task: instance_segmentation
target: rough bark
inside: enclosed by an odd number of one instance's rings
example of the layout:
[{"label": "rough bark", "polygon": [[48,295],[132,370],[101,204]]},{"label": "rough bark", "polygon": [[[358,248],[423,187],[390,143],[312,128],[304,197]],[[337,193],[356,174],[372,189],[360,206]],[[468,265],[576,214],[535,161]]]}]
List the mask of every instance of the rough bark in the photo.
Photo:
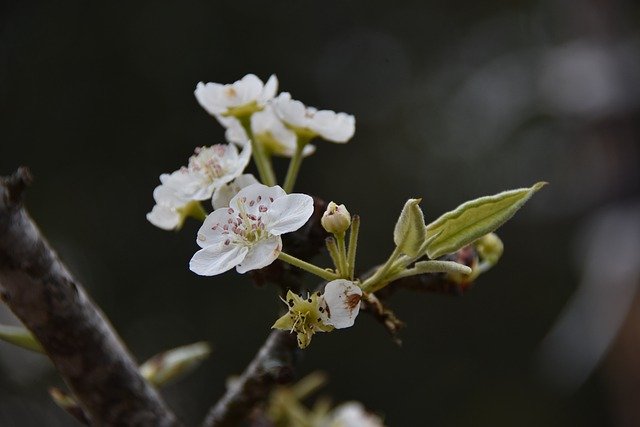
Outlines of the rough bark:
[{"label": "rough bark", "polygon": [[293,379],[294,367],[294,358],[297,347],[296,336],[285,331],[274,331],[269,336],[253,360],[239,379],[235,380],[221,399],[212,407],[203,423],[203,427],[227,427],[238,426],[249,414],[256,405],[266,399],[275,385],[289,382]]},{"label": "rough bark", "polygon": [[80,403],[93,425],[100,426],[179,426],[174,416],[167,408],[158,393],[139,375],[137,365],[103,314],[65,267],[43,237],[22,205],[23,191],[32,179],[25,168],[21,168],[13,176],[0,179],[0,297],[40,342],[55,366]]}]

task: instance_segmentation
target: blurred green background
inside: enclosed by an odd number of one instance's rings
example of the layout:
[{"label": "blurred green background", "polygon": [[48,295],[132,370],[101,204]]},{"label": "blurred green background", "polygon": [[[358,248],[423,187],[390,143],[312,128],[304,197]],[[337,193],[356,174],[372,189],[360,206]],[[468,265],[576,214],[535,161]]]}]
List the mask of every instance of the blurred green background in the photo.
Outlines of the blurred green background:
[{"label": "blurred green background", "polygon": [[[337,401],[356,399],[385,416],[388,426],[640,426],[640,303],[636,299],[639,254],[640,8],[633,1],[371,1],[258,1],[22,2],[7,0],[0,4],[0,174],[8,174],[21,165],[28,165],[37,179],[28,194],[27,206],[47,237],[107,315],[140,361],[166,348],[201,340],[213,343],[213,358],[193,375],[165,389],[166,400],[187,423],[195,425],[223,392],[226,378],[242,371],[268,333],[281,305],[272,287],[257,289],[247,277],[231,273],[209,279],[188,271],[198,225],[191,220],[181,233],[162,232],[145,221],[159,175],[183,165],[196,146],[223,142],[223,130],[197,103],[192,93],[198,81],[232,82],[251,72],[265,79],[275,72],[284,90],[309,105],[355,114],[357,134],[348,145],[317,141],[318,152],[304,162],[297,190],[342,203],[363,217],[359,262],[362,269],[383,261],[391,249],[393,224],[406,198],[421,196],[427,221],[471,198],[546,180],[551,183],[500,231],[506,252],[498,267],[481,277],[467,297],[398,293],[390,304],[408,325],[399,349],[373,320],[363,315],[353,328],[317,338],[300,359],[299,372],[327,371],[331,383],[323,390]],[[62,383],[45,359],[0,343],[0,426],[68,426],[75,422],[50,402],[46,389]],[[5,307],[0,307],[0,322],[15,322]],[[281,180],[288,164],[280,160],[276,165]]]}]

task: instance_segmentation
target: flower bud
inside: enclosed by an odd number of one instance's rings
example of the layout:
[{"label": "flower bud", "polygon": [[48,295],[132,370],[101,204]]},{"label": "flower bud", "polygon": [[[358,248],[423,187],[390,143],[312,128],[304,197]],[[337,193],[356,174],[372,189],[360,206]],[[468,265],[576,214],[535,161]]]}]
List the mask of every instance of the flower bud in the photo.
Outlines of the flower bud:
[{"label": "flower bud", "polygon": [[333,202],[330,202],[321,219],[321,223],[325,230],[334,234],[342,234],[351,226],[351,215],[343,204],[339,205]]},{"label": "flower bud", "polygon": [[495,265],[501,257],[504,248],[501,239],[494,233],[489,233],[477,240],[474,245],[481,259],[491,265]]}]

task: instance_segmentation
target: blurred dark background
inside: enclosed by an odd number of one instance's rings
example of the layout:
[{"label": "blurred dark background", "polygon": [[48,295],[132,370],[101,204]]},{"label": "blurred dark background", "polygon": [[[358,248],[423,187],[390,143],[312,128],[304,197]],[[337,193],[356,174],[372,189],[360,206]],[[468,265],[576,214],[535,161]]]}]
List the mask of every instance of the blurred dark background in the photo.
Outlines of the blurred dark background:
[{"label": "blurred dark background", "polygon": [[[392,248],[392,226],[406,198],[421,196],[428,221],[470,198],[547,180],[551,183],[500,231],[506,252],[498,267],[481,277],[467,297],[398,293],[390,304],[407,324],[402,349],[395,346],[376,322],[362,315],[354,328],[315,339],[300,361],[300,373],[325,370],[332,379],[324,391],[338,401],[356,399],[385,416],[388,426],[640,426],[640,303],[636,297],[639,252],[640,8],[636,2],[596,0],[406,2],[358,1],[260,1],[22,2],[7,0],[0,4],[0,174],[9,174],[20,165],[28,165],[37,179],[28,194],[28,207],[47,237],[106,313],[140,361],[166,348],[201,340],[212,342],[215,354],[198,372],[164,390],[168,402],[187,423],[196,424],[223,391],[226,378],[242,371],[263,341],[280,308],[272,287],[257,289],[247,277],[231,273],[209,279],[193,275],[186,266],[195,249],[196,222],[189,222],[181,233],[162,232],[145,221],[159,175],[183,165],[195,146],[223,142],[223,130],[197,103],[192,93],[198,80],[231,83],[251,71],[264,79],[275,72],[285,90],[308,105],[353,113],[357,118],[356,137],[346,146],[317,141],[318,153],[306,160],[296,189],[345,204],[363,219],[359,260],[361,269],[382,261]],[[44,358],[0,343],[0,426],[76,425],[48,398],[47,387],[62,383]],[[4,306],[0,308],[0,322],[15,322]],[[287,162],[276,163],[282,180]]]}]

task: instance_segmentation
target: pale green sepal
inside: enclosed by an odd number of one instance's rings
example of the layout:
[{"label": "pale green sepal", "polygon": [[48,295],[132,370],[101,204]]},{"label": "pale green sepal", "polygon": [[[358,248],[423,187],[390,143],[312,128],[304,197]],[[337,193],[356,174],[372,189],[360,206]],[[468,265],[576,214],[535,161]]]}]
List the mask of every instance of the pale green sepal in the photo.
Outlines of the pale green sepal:
[{"label": "pale green sepal", "polygon": [[430,259],[437,258],[445,254],[452,253],[488,233],[494,231],[514,215],[532,195],[544,186],[547,182],[540,182],[528,188],[506,191],[490,196],[483,197],[464,203],[454,210],[444,214],[439,218],[427,226],[427,238],[439,232],[441,234],[427,246],[426,252]]},{"label": "pale green sepal", "polygon": [[419,206],[421,199],[409,199],[405,204],[396,224],[394,231],[394,242],[400,251],[405,254],[413,257],[418,255],[426,237],[426,231],[423,213]]},{"label": "pale green sepal", "polygon": [[211,349],[208,343],[204,342],[198,342],[196,343],[172,349],[154,356],[139,367],[141,375],[151,383],[156,386],[161,386],[184,375],[194,369],[205,359],[210,355]]},{"label": "pale green sepal", "polygon": [[454,273],[463,274],[467,275],[472,273],[472,269],[465,265],[454,262],[448,261],[442,261],[431,260],[427,261],[421,261],[416,263],[413,268],[408,271],[415,270],[416,274],[433,273]]},{"label": "pale green sepal", "polygon": [[31,333],[26,328],[4,325],[0,325],[0,339],[7,342],[31,351],[42,353],[44,354],[45,352],[41,345]]}]

